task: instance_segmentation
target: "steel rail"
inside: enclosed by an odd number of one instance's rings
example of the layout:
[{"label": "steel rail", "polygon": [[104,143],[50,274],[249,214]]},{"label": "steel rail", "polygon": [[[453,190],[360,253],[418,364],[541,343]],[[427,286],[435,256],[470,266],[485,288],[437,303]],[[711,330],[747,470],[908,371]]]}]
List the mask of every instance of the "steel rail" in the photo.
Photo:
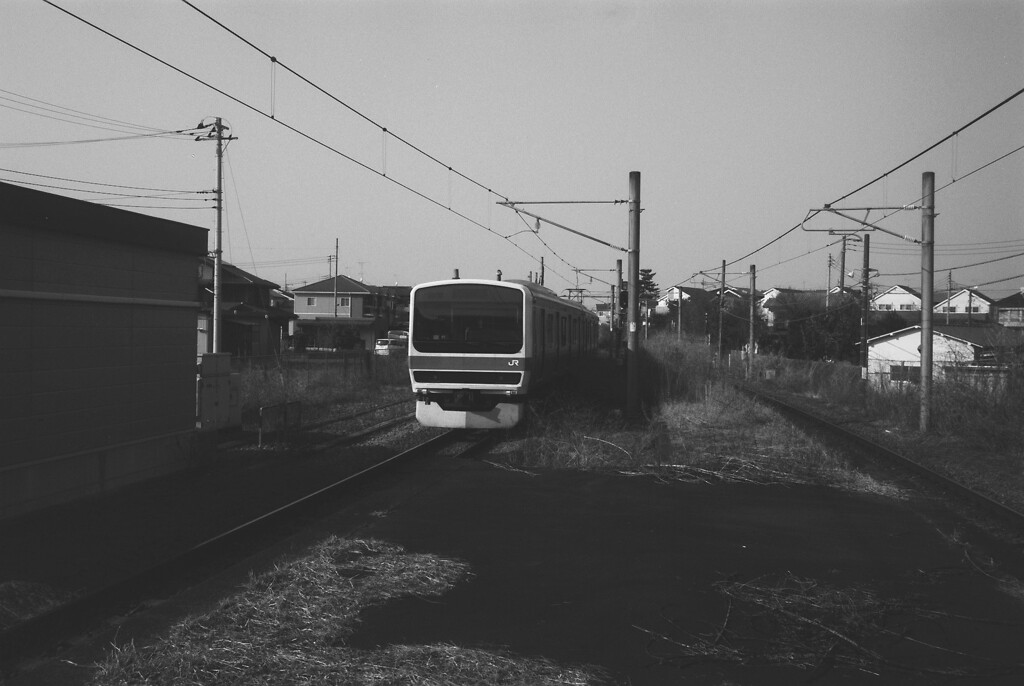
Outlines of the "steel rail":
[{"label": "steel rail", "polygon": [[255,547],[276,528],[297,521],[321,504],[338,495],[347,487],[423,454],[430,454],[459,441],[467,444],[455,456],[467,456],[496,437],[487,433],[451,430],[357,471],[202,542],[184,552],[66,603],[45,613],[27,619],[0,632],[0,675],[10,672],[20,663],[43,654],[70,638],[87,632],[106,617],[130,611],[149,599],[168,597],[216,573],[232,562],[228,551]]},{"label": "steel rail", "polygon": [[867,452],[870,457],[887,466],[895,465],[904,468],[957,495],[1010,525],[1018,532],[1024,531],[1024,513],[973,489],[904,455],[878,443],[858,433],[798,407],[792,405],[778,397],[753,388],[744,384],[737,387],[757,400],[772,406],[784,413],[790,415],[852,443]]}]

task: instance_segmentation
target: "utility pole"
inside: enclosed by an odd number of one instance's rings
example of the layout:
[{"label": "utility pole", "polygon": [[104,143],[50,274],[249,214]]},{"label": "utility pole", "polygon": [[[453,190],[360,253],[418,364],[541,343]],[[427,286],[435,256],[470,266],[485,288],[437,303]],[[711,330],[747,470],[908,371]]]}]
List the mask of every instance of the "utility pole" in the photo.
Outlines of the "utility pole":
[{"label": "utility pole", "polygon": [[749,330],[748,353],[748,361],[746,375],[748,381],[752,379],[753,373],[753,362],[755,342],[755,319],[756,307],[755,298],[756,276],[756,265],[751,264],[750,267],[750,313]]},{"label": "utility pole", "polygon": [[833,263],[833,259],[831,253],[829,253],[827,258],[828,274],[826,286],[825,297],[825,307],[828,311],[829,304],[829,300],[831,284],[831,274]]},{"label": "utility pole", "polygon": [[952,291],[952,286],[951,269],[947,274],[947,295],[945,313],[945,322],[948,326],[950,322],[950,310]]},{"label": "utility pole", "polygon": [[845,275],[846,253],[846,246],[847,236],[843,235],[841,239],[841,247],[839,271],[839,291],[841,296],[843,294],[845,286]]},{"label": "utility pole", "polygon": [[628,285],[627,377],[627,417],[634,420],[640,417],[639,337],[638,333],[639,315],[639,273],[641,190],[641,176],[639,171],[630,171],[629,176],[629,240],[627,273]]},{"label": "utility pole", "polygon": [[339,249],[339,240],[336,236],[336,245],[334,257],[334,275],[333,279],[334,311],[334,316],[336,320],[338,316],[338,271]]},{"label": "utility pole", "polygon": [[676,287],[677,293],[677,341],[681,343],[682,317],[682,288],[678,286]]},{"label": "utility pole", "polygon": [[922,176],[922,275],[921,352],[921,400],[919,429],[923,433],[929,431],[932,388],[933,366],[933,321],[932,312],[934,296],[934,208],[935,204],[934,193],[934,172],[924,172]]},{"label": "utility pole", "polygon": [[225,136],[225,131],[229,128],[223,125],[221,117],[216,117],[212,125],[200,123],[197,129],[212,128],[205,136],[197,136],[194,140],[199,141],[214,139],[216,142],[217,172],[216,203],[216,231],[214,255],[214,271],[212,329],[212,353],[221,352],[222,329],[222,225],[223,203],[223,154],[225,141],[237,140],[232,135]]}]

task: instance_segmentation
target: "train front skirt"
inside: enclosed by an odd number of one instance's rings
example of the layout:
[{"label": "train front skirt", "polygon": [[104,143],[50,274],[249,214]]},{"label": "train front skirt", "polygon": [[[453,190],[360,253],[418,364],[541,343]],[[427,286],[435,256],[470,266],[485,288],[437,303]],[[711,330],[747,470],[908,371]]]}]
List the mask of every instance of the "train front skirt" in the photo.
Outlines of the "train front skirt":
[{"label": "train front skirt", "polygon": [[445,410],[436,402],[425,402],[421,400],[417,402],[416,418],[422,425],[445,428],[494,429],[510,428],[516,426],[520,420],[525,407],[524,403],[499,403],[489,410]]}]

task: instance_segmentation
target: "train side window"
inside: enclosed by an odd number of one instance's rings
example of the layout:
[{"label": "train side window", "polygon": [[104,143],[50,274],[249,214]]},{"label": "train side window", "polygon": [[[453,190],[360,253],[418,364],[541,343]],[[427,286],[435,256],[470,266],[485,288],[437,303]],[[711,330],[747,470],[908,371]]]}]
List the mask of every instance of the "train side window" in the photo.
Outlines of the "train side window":
[{"label": "train side window", "polygon": [[560,343],[560,347],[565,347],[567,344],[567,317],[560,317],[559,328]]},{"label": "train side window", "polygon": [[554,345],[555,341],[555,337],[554,314],[547,314],[546,333],[546,341],[548,345]]}]

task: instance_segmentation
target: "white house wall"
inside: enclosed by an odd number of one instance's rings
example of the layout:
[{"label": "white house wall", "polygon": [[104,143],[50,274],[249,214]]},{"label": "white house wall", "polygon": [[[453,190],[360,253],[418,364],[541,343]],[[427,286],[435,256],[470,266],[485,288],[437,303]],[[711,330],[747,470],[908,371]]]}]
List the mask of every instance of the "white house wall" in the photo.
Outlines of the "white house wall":
[{"label": "white house wall", "polygon": [[920,298],[913,294],[902,291],[894,291],[894,292],[883,294],[876,297],[871,303],[871,310],[902,312],[911,311],[919,311],[921,308]]},{"label": "white house wall", "polygon": [[[921,330],[914,330],[901,336],[888,338],[870,344],[868,365],[869,377],[872,383],[880,384],[887,383],[890,377],[890,367],[900,365],[915,367],[920,367],[921,363],[920,349],[921,341]],[[936,333],[933,337],[933,376],[939,376],[943,366],[971,364],[974,360],[974,346],[966,342],[944,336]]]},{"label": "white house wall", "polygon": [[[311,294],[299,292],[295,294],[294,310],[295,314],[304,319],[331,317],[335,316],[334,298],[333,294]],[[348,296],[339,294],[338,298],[342,303],[344,298],[348,298],[350,303],[348,307],[339,306],[337,312],[338,319],[363,319],[363,296]],[[307,305],[307,298],[315,298],[315,304]]]},{"label": "white house wall", "polygon": [[950,313],[967,313],[969,307],[973,308],[973,313],[978,314],[988,314],[990,310],[990,304],[986,299],[979,296],[977,294],[971,295],[966,291],[962,291],[952,296],[948,301],[944,300],[935,306],[934,311],[938,313],[944,313],[947,306],[952,307]]}]

